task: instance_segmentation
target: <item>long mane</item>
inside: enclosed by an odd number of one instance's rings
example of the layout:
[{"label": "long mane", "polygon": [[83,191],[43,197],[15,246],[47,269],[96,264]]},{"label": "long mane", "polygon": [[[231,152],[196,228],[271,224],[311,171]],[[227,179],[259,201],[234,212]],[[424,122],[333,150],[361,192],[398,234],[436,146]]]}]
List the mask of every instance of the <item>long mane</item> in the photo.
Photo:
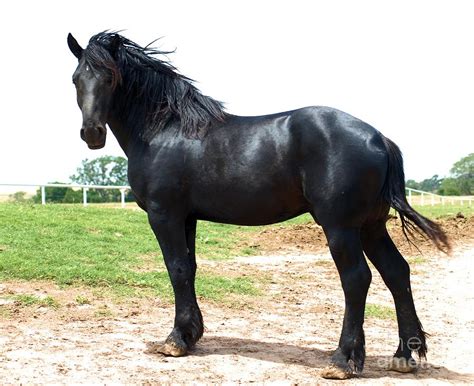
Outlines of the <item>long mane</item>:
[{"label": "long mane", "polygon": [[94,71],[107,71],[111,79],[112,87],[116,88],[117,104],[117,111],[124,115],[131,125],[145,125],[143,134],[149,137],[175,123],[179,131],[188,137],[202,138],[215,121],[223,121],[226,114],[222,103],[202,94],[193,84],[191,79],[178,73],[177,69],[170,63],[157,57],[171,53],[158,50],[149,46],[142,47],[115,32],[103,32],[93,36],[84,52],[85,59]]}]

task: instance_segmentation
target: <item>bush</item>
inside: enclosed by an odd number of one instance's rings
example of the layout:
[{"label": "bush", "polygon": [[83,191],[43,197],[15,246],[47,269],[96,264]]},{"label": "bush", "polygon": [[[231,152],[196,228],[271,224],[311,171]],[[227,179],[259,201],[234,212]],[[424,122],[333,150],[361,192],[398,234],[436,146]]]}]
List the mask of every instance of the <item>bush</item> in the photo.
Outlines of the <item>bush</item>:
[{"label": "bush", "polygon": [[11,201],[15,202],[16,203],[24,203],[29,201],[26,197],[27,193],[23,191],[19,191],[9,196]]}]

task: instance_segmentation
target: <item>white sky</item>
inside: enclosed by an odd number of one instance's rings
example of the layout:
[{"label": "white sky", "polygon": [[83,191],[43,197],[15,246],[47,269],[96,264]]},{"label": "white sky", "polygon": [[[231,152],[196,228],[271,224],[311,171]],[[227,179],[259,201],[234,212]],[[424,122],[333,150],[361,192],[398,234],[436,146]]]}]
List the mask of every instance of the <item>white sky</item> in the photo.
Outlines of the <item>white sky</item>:
[{"label": "white sky", "polygon": [[474,3],[470,1],[256,1],[160,1],[82,0],[77,2],[41,1],[5,1],[0,3],[0,107],[0,183],[44,183],[50,181],[66,181],[83,159],[107,154],[124,155],[111,134],[104,149],[92,152],[80,138],[81,116],[75,101],[75,91],[70,78],[78,62],[69,51],[66,42],[67,33],[71,32],[84,47],[91,35],[106,29],[125,30],[124,35],[142,45],[160,37],[159,48],[178,50],[170,58],[183,74],[197,80],[197,86],[206,94],[225,102],[229,112],[241,115],[256,115],[288,110],[309,105],[325,105],[339,108],[368,122],[397,143],[404,153],[406,177],[420,180],[436,174],[446,175],[454,162],[474,151],[473,117],[474,99]]}]

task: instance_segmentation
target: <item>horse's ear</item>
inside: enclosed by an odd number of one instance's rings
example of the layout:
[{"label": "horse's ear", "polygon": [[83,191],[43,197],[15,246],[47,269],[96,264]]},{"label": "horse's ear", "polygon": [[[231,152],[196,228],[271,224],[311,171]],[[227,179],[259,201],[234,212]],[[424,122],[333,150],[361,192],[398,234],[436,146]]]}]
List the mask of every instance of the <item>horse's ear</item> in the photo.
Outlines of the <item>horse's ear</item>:
[{"label": "horse's ear", "polygon": [[79,60],[81,59],[83,51],[83,49],[79,44],[75,38],[73,37],[71,33],[69,33],[67,39],[68,44],[69,48],[74,55]]}]

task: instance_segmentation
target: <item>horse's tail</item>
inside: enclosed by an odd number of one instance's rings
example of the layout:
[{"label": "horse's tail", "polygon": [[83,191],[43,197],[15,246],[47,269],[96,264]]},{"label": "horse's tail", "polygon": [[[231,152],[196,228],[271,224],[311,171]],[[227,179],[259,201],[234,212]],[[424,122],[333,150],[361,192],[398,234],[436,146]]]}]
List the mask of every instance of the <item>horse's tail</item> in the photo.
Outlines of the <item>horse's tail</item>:
[{"label": "horse's tail", "polygon": [[410,205],[406,199],[405,186],[405,178],[404,174],[402,154],[399,148],[394,142],[382,135],[383,140],[388,154],[388,173],[383,192],[383,197],[398,213],[401,220],[403,233],[409,242],[413,244],[410,238],[416,233],[421,234],[422,231],[435,245],[438,249],[447,253],[450,251],[450,244],[447,236],[443,230],[438,224],[416,212]]}]

